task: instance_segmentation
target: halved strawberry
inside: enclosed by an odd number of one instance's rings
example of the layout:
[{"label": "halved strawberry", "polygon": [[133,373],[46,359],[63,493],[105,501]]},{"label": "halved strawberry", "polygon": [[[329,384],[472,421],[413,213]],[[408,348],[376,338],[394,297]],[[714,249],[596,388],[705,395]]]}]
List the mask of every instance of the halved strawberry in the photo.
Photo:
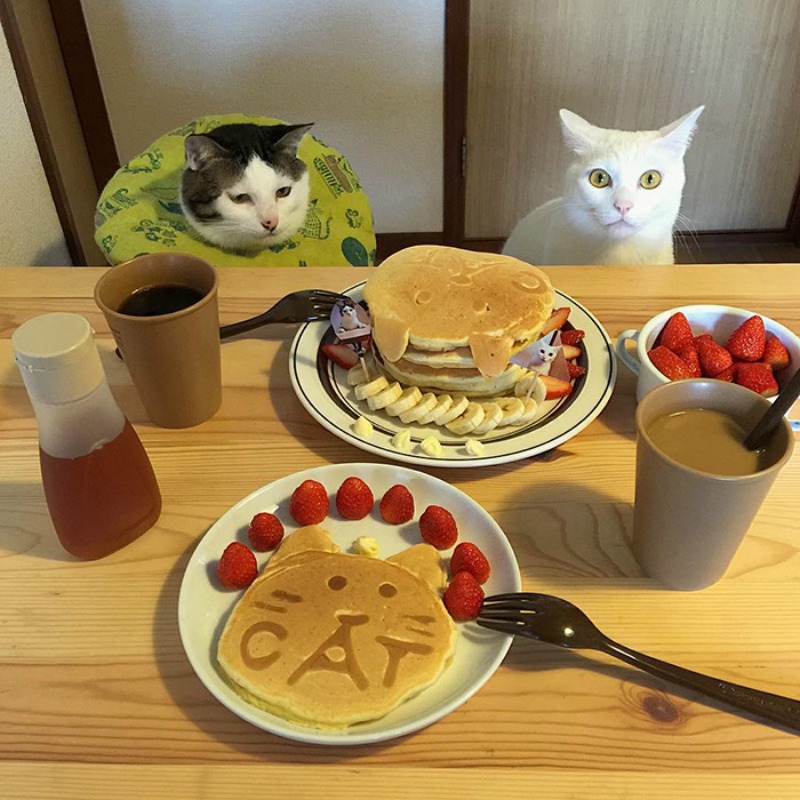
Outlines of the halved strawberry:
[{"label": "halved strawberry", "polygon": [[539,336],[541,338],[553,331],[562,327],[568,319],[571,309],[568,307],[563,307],[554,310],[549,318],[546,322]]},{"label": "halved strawberry", "polygon": [[321,349],[327,357],[339,366],[346,370],[350,369],[358,363],[359,357],[355,351],[346,345],[333,343],[323,344]]},{"label": "halved strawberry", "polygon": [[677,380],[691,377],[689,366],[678,356],[665,346],[661,345],[652,349],[648,354],[651,361],[656,368],[666,377],[671,380]]},{"label": "halved strawberry", "polygon": [[676,353],[688,343],[692,341],[693,337],[692,331],[689,323],[684,313],[679,311],[673,314],[668,320],[661,331],[656,340],[656,344],[665,346]]},{"label": "halved strawberry", "polygon": [[734,382],[747,388],[765,397],[771,397],[777,395],[779,388],[777,382],[769,365],[759,362],[746,363],[742,362],[735,365]]},{"label": "halved strawberry", "polygon": [[567,381],[547,375],[538,375],[539,379],[543,382],[547,390],[545,400],[557,399],[569,395],[573,391],[573,387],[571,383]]},{"label": "halved strawberry", "polygon": [[771,366],[774,371],[779,371],[789,365],[790,361],[790,356],[786,348],[777,336],[772,336],[766,340],[762,360]]},{"label": "halved strawberry", "polygon": [[571,362],[567,362],[567,368],[569,375],[570,379],[574,380],[586,374],[586,368],[582,366],[576,364],[570,361]]},{"label": "halved strawberry", "polygon": [[576,345],[585,338],[585,332],[580,329],[571,329],[566,331],[562,330],[561,335],[561,341],[562,345]]},{"label": "halved strawberry", "polygon": [[743,322],[729,337],[727,343],[727,349],[734,358],[741,361],[754,362],[760,360],[764,354],[765,342],[765,332],[763,320],[760,316],[754,315]]},{"label": "halved strawberry", "polygon": [[564,356],[567,361],[571,361],[578,358],[581,354],[581,348],[573,345],[562,345],[562,352]]}]

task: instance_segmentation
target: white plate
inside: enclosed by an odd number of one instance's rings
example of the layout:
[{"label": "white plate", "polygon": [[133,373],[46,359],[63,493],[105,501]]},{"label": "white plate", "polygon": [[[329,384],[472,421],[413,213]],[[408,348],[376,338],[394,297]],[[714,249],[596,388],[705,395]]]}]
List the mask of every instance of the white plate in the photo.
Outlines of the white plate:
[{"label": "white plate", "polygon": [[[392,460],[411,464],[440,467],[468,467],[503,463],[522,459],[545,452],[572,438],[596,418],[610,399],[616,379],[616,363],[613,346],[607,334],[595,317],[575,300],[557,290],[554,307],[571,307],[569,323],[575,328],[584,330],[583,354],[578,363],[587,368],[587,374],[574,382],[574,392],[563,400],[545,402],[537,419],[528,426],[501,428],[482,438],[485,450],[483,455],[472,457],[465,448],[466,438],[453,435],[443,427],[406,425],[380,411],[374,412],[355,398],[353,387],[347,385],[345,371],[331,362],[321,351],[321,345],[334,339],[331,327],[325,322],[306,323],[297,332],[290,351],[290,380],[301,403],[319,423],[340,438],[361,449]],[[413,448],[410,452],[400,451],[391,444],[392,437],[404,427],[411,432]],[[442,443],[443,453],[438,457],[429,456],[420,449],[421,441],[429,435],[435,435]],[[375,429],[371,438],[365,439],[354,432],[354,423],[361,415],[369,420]],[[356,301],[363,299],[363,282],[343,291]]]},{"label": "white plate", "polygon": [[[349,551],[353,541],[360,535],[370,535],[379,540],[380,556],[385,558],[420,541],[416,520],[429,504],[440,504],[452,512],[460,529],[460,541],[472,541],[486,554],[493,572],[484,588],[487,594],[520,591],[521,583],[517,561],[505,535],[488,513],[471,498],[444,481],[403,467],[378,464],[348,464],[319,467],[282,478],[258,490],[236,504],[213,525],[199,543],[187,565],[180,590],[178,614],[181,637],[191,665],[204,685],[223,705],[251,724],[286,738],[320,744],[347,745],[378,742],[408,734],[439,720],[469,699],[488,680],[501,663],[511,643],[511,637],[488,631],[472,623],[458,623],[459,637],[454,659],[436,683],[381,719],[339,731],[326,731],[297,725],[246,703],[224,680],[217,668],[216,655],[218,640],[231,609],[242,594],[221,589],[215,579],[216,564],[225,547],[234,539],[247,543],[247,527],[254,514],[275,508],[289,535],[297,528],[288,513],[288,501],[293,491],[305,479],[319,480],[329,491],[332,511],[324,524],[344,553]],[[334,496],[343,479],[355,474],[370,484],[377,502],[371,516],[361,521],[344,521],[335,510]],[[408,487],[415,499],[415,520],[404,526],[391,526],[381,520],[377,505],[385,490],[399,482]],[[256,554],[261,568],[268,559],[268,554]],[[451,550],[442,553],[447,560]]]}]

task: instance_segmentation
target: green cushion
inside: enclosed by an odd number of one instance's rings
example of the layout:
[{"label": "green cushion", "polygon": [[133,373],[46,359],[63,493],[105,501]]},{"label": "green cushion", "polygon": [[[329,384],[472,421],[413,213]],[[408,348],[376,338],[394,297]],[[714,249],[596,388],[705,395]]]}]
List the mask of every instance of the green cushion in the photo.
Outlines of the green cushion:
[{"label": "green cushion", "polygon": [[247,122],[265,125],[281,124],[280,120],[244,114],[228,114],[200,118],[159,138],[145,151],[121,167],[107,184],[98,200],[95,239],[112,266],[143,253],[177,251],[195,254],[218,266],[369,266],[375,264],[376,242],[370,204],[357,175],[343,155],[311,135],[303,137],[298,153],[309,169],[311,200],[303,229],[283,243],[256,253],[227,251],[203,241],[186,220],[179,205],[178,192],[184,160],[184,138],[191,133],[203,133],[225,124]]}]

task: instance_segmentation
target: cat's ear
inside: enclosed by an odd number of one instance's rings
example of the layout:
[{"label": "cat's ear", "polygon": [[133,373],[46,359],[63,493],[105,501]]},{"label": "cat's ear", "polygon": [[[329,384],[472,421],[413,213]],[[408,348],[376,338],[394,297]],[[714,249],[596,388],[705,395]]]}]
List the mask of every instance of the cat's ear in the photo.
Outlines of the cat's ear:
[{"label": "cat's ear", "polygon": [[296,157],[298,148],[301,141],[306,132],[310,130],[314,123],[303,124],[290,126],[285,126],[288,130],[275,143],[274,148],[291,156]]},{"label": "cat's ear", "polygon": [[682,152],[687,149],[691,141],[696,128],[697,121],[705,106],[701,106],[668,125],[661,128],[658,132],[661,137],[663,142],[678,152]]},{"label": "cat's ear", "polygon": [[596,137],[597,128],[577,114],[566,109],[561,109],[559,113],[564,141],[569,149],[579,155],[586,155],[591,151]]},{"label": "cat's ear", "polygon": [[227,152],[222,147],[210,138],[201,134],[192,134],[187,136],[184,143],[185,147],[185,158],[187,167],[193,171],[197,171],[209,161],[214,158],[224,155]]}]

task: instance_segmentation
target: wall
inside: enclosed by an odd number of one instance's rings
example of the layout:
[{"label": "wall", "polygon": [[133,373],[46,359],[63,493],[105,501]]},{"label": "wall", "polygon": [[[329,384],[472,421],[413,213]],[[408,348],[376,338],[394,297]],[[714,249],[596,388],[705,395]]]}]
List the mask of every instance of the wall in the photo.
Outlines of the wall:
[{"label": "wall", "polygon": [[0,117],[0,178],[0,265],[16,265],[55,266],[72,264],[38,153],[5,38],[0,32],[0,107],[3,111]]},{"label": "wall", "polygon": [[315,121],[314,134],[342,151],[350,160],[371,198],[378,233],[442,230],[444,0],[336,0],[235,0],[170,0],[83,0],[83,8],[120,158],[125,162],[160,135],[198,116],[236,111],[262,114],[295,122]]}]

